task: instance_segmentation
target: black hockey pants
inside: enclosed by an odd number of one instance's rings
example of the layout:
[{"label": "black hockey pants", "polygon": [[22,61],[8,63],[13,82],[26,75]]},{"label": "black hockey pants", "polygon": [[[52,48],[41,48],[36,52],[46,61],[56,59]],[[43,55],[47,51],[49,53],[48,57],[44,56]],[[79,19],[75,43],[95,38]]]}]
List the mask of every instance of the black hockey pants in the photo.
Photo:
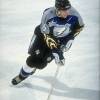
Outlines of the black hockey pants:
[{"label": "black hockey pants", "polygon": [[44,41],[43,36],[40,30],[40,26],[37,26],[35,29],[34,34],[31,41],[28,52],[30,55],[27,59],[26,61],[27,65],[31,67],[31,68],[35,68],[34,67],[38,69],[42,69],[47,66],[47,64],[51,62],[53,59],[53,57],[51,51],[46,45]]}]

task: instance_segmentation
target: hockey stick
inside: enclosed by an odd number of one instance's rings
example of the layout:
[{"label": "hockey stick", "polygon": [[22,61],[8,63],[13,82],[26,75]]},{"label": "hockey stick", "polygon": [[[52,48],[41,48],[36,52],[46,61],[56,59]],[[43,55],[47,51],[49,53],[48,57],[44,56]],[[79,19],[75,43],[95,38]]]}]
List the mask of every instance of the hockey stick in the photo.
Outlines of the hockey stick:
[{"label": "hockey stick", "polygon": [[[54,87],[54,86],[56,82],[54,79],[54,81],[51,85],[51,88],[47,98],[47,100],[50,100],[50,98],[52,94]],[[56,79],[59,72],[59,70],[60,66],[57,66],[57,67],[54,78],[55,79]]]}]

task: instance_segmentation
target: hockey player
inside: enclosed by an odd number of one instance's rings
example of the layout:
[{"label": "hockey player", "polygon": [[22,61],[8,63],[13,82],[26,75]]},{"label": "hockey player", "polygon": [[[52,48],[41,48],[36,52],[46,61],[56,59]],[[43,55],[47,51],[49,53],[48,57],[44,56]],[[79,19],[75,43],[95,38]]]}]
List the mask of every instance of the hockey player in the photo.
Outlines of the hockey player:
[{"label": "hockey player", "polygon": [[84,26],[83,20],[82,19],[78,12],[72,6],[68,0],[55,0],[55,7],[52,7],[45,10],[42,17],[41,24],[35,28],[34,34],[31,40],[31,41],[28,52],[29,54],[29,56],[26,61],[26,65],[23,66],[20,71],[19,75],[12,79],[12,84],[15,85],[16,85],[31,75],[37,70],[35,69],[42,69],[46,67],[48,63],[49,63],[54,59],[56,64],[61,66],[65,64],[65,60],[63,55],[64,51],[66,51],[71,47],[72,43],[75,38],[82,30]]}]

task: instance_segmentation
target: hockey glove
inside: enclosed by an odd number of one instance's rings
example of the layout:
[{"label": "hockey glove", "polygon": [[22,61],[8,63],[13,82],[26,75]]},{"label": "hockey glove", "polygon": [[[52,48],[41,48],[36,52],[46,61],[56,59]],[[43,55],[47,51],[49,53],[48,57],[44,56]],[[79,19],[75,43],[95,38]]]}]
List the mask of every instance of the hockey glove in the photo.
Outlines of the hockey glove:
[{"label": "hockey glove", "polygon": [[48,47],[51,49],[57,48],[57,44],[58,45],[56,41],[50,36],[46,34],[44,34],[44,39]]},{"label": "hockey glove", "polygon": [[53,52],[55,53],[52,53],[55,59],[55,63],[59,66],[63,66],[65,64],[65,60],[63,56],[63,53],[62,52],[56,53],[58,52]]}]

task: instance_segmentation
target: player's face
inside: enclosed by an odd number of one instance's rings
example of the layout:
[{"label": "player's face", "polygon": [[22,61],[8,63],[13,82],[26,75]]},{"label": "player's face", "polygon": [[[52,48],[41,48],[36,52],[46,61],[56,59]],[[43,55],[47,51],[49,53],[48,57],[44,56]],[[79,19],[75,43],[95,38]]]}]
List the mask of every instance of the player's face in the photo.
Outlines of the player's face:
[{"label": "player's face", "polygon": [[58,10],[57,13],[58,17],[65,18],[69,15],[69,10]]}]

